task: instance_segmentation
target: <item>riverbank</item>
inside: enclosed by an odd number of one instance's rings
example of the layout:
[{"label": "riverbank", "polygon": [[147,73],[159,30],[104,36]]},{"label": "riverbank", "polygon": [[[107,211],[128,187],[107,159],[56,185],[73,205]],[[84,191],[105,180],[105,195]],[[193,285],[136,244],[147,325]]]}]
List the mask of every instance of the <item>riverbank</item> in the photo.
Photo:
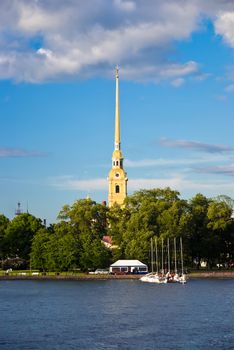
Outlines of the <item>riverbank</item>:
[{"label": "riverbank", "polygon": [[[100,280],[137,280],[143,275],[97,275],[81,273],[56,273],[58,274],[53,273],[41,274],[36,275],[29,272],[25,273],[21,273],[13,272],[15,273],[4,274],[0,274],[0,280],[83,280],[87,281]],[[205,279],[214,278],[219,279],[230,278],[234,278],[234,271],[198,271],[187,274],[188,279]]]}]

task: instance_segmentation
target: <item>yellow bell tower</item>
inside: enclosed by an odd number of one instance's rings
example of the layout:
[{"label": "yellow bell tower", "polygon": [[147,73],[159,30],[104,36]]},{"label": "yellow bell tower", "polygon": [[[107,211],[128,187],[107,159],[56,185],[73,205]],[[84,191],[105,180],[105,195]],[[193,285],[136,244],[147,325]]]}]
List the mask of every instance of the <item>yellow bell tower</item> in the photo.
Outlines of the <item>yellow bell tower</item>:
[{"label": "yellow bell tower", "polygon": [[127,180],[128,182],[127,174],[123,168],[123,155],[121,150],[120,137],[120,125],[119,102],[119,78],[118,67],[116,67],[116,98],[115,121],[115,130],[114,145],[114,149],[112,157],[112,169],[110,170],[108,180],[109,184],[108,204],[110,208],[114,203],[116,203],[122,206],[125,199],[127,195]]}]

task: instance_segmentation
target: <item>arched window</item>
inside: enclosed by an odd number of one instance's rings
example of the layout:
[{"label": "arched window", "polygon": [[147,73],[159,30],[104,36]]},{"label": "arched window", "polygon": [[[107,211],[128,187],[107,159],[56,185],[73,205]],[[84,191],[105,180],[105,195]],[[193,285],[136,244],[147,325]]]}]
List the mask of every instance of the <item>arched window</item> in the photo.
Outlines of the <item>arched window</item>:
[{"label": "arched window", "polygon": [[115,193],[120,193],[120,187],[121,186],[117,185],[115,187]]},{"label": "arched window", "polygon": [[116,166],[120,165],[119,164],[118,160],[117,162],[116,160]]}]

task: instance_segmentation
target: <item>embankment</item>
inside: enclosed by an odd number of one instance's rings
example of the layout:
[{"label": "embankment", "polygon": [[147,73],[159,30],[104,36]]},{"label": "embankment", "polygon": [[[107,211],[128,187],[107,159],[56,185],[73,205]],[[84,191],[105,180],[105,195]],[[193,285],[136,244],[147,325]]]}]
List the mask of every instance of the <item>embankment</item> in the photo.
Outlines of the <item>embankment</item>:
[{"label": "embankment", "polygon": [[[93,275],[80,273],[78,274],[66,273],[56,274],[52,274],[48,273],[43,275],[41,274],[37,275],[33,275],[29,273],[22,274],[15,272],[11,274],[0,274],[0,280],[82,280],[86,281],[101,280],[135,280],[139,279],[142,275]],[[228,278],[234,278],[234,271],[203,271],[199,272],[192,272],[187,275],[189,279],[202,279],[217,278],[221,279]]]}]

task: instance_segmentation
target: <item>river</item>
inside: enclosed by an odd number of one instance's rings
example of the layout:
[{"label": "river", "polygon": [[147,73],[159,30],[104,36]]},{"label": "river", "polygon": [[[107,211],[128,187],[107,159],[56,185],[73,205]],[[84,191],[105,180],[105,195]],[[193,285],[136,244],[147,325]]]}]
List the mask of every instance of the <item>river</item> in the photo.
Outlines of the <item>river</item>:
[{"label": "river", "polygon": [[211,349],[234,350],[234,279],[214,280],[191,280],[185,285],[175,284],[161,285],[145,284],[137,280],[77,281],[0,281],[0,350],[68,350],[73,349],[86,350],[113,349],[117,350],[138,349],[144,350]]}]

